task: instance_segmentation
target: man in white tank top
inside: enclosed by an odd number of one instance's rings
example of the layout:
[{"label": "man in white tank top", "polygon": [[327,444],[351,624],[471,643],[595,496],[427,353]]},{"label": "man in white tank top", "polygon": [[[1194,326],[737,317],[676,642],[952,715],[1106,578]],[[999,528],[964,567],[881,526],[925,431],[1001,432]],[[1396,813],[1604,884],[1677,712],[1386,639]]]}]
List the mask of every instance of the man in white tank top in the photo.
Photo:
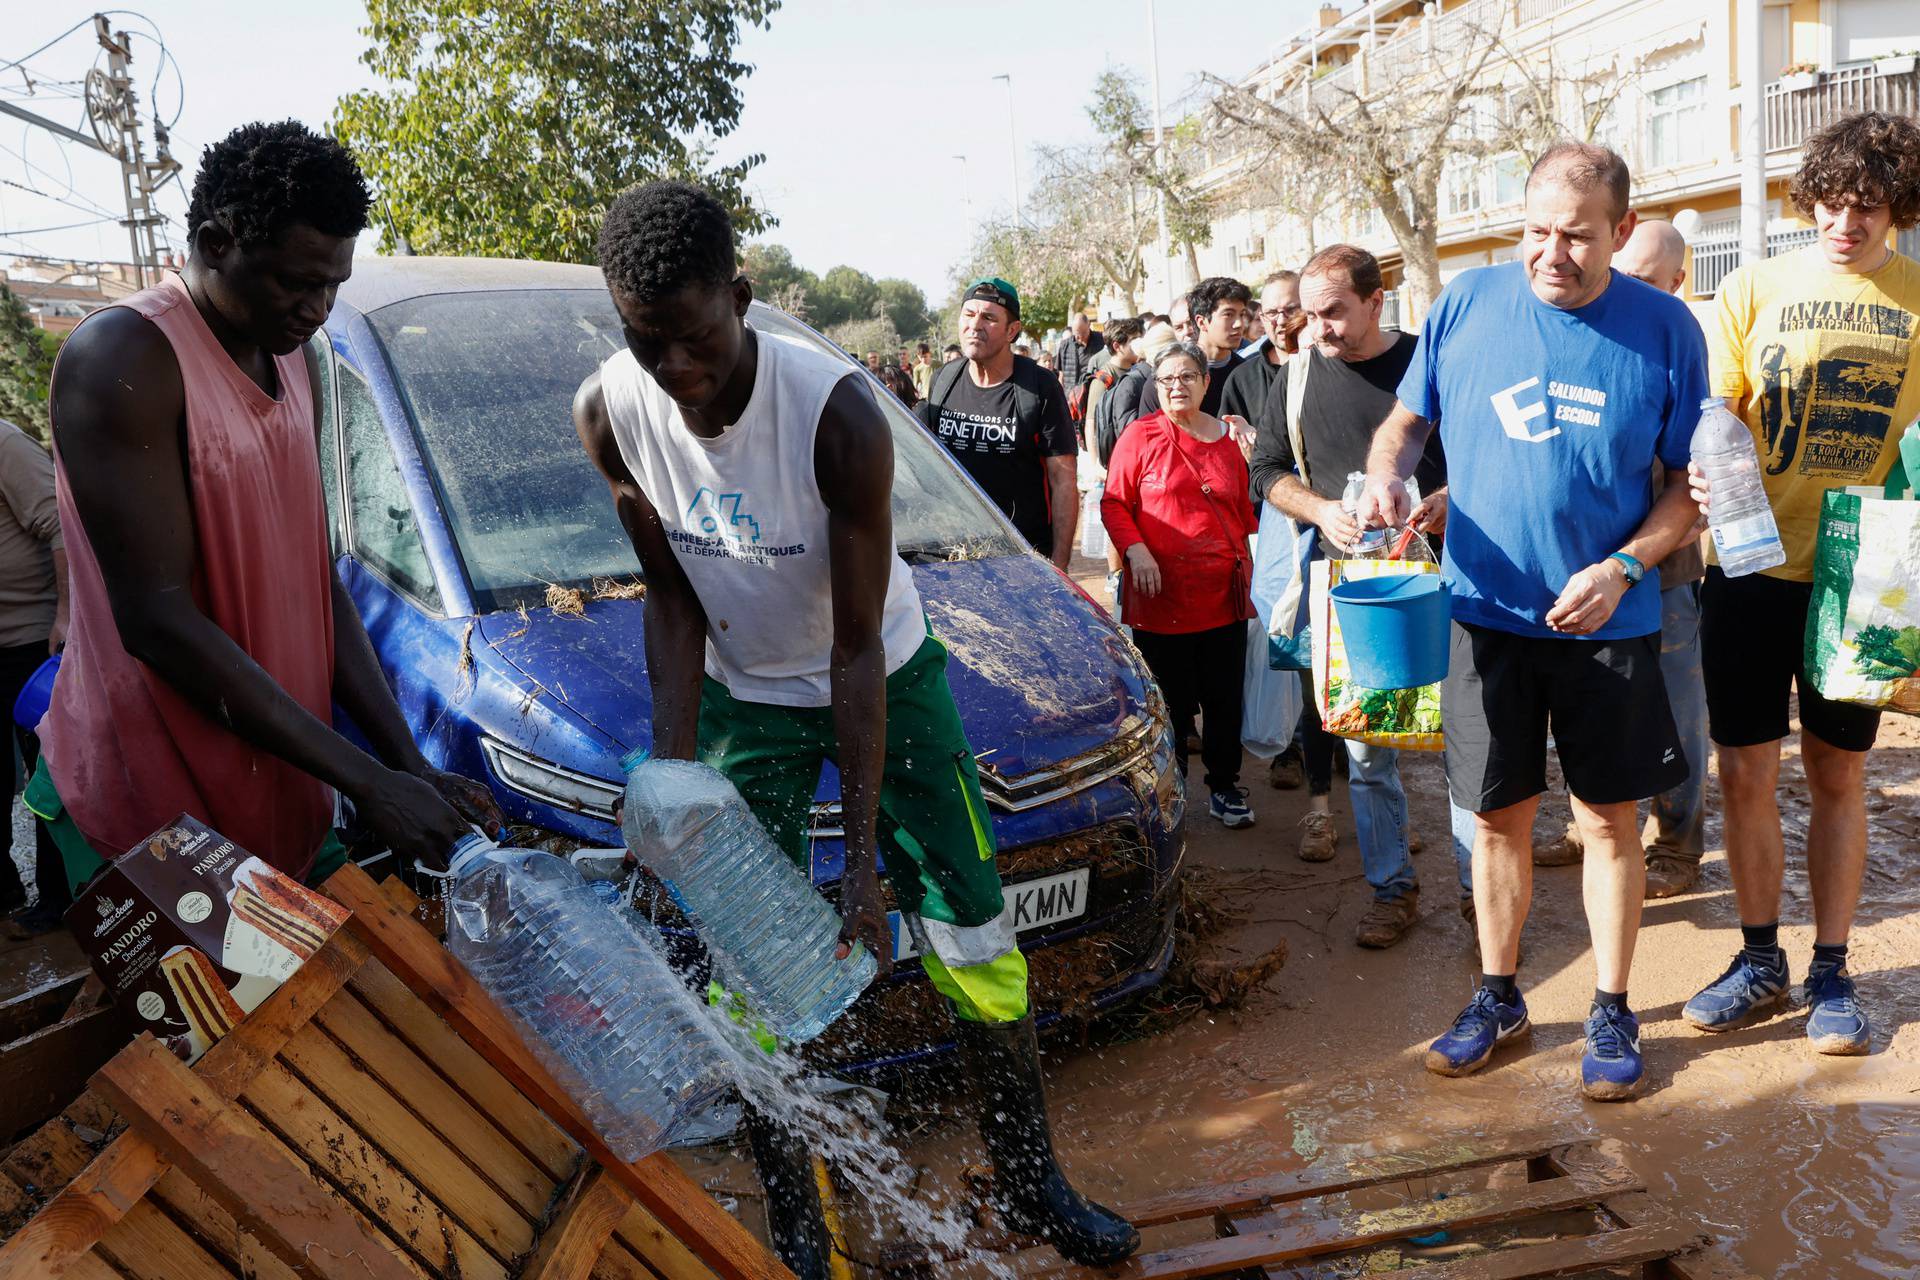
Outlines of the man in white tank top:
[{"label": "man in white tank top", "polygon": [[[964,1073],[981,1101],[983,1135],[997,1167],[996,1191],[1011,1226],[1047,1240],[1074,1262],[1109,1265],[1138,1248],[1138,1232],[1073,1190],[1053,1159],[1022,956],[1005,905],[976,764],[945,677],[946,649],[929,633],[912,577],[894,546],[891,504],[893,449],[889,427],[862,378],[827,352],[746,325],[752,287],[737,271],[736,241],[725,207],[698,186],[661,180],[623,192],[606,214],[599,256],[629,344],[583,383],[574,402],[575,428],[609,485],[648,582],[645,634],[655,756],[704,760],[726,773],[782,848],[808,866],[808,813],[826,759],[838,765],[846,856],[840,892],[843,952],[861,942],[889,969],[893,948],[876,862],[884,844],[888,880],[935,987],[954,1002]],[[825,1279],[831,1250],[804,1141],[750,1111],[747,1132],[768,1193],[773,1242],[801,1280]]]}]

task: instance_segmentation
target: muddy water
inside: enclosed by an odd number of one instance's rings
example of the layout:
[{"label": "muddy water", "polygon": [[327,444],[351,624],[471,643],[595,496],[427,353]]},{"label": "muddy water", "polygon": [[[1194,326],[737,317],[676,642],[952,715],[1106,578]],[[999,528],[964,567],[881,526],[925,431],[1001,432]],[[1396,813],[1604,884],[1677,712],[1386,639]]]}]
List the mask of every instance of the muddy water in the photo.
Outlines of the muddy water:
[{"label": "muddy water", "polygon": [[[1500,1051],[1485,1072],[1449,1081],[1423,1071],[1419,1055],[1465,1001],[1478,969],[1472,939],[1457,913],[1439,759],[1403,756],[1413,817],[1429,848],[1415,863],[1425,884],[1421,924],[1391,952],[1360,951],[1350,937],[1367,900],[1341,786],[1334,796],[1341,841],[1335,862],[1309,866],[1293,857],[1303,798],[1267,789],[1248,760],[1258,825],[1245,833],[1197,824],[1188,857],[1213,901],[1242,915],[1242,923],[1209,943],[1219,953],[1251,958],[1283,935],[1293,948],[1289,964],[1237,1014],[1200,1016],[1146,1039],[1091,1049],[1054,1041],[1049,1082],[1060,1158],[1082,1190],[1111,1204],[1197,1184],[1337,1162],[1346,1155],[1550,1133],[1607,1139],[1656,1197],[1715,1236],[1726,1257],[1757,1277],[1808,1280],[1920,1276],[1920,871],[1920,722],[1889,717],[1870,765],[1870,870],[1853,939],[1852,966],[1877,1028],[1867,1059],[1822,1059],[1807,1050],[1801,1012],[1719,1037],[1690,1031],[1677,1018],[1684,1000],[1723,969],[1740,938],[1716,820],[1709,825],[1709,856],[1695,893],[1647,905],[1630,996],[1642,1019],[1650,1089],[1637,1103],[1589,1104],[1577,1094],[1581,1028],[1593,986],[1577,868],[1539,869],[1520,976],[1536,1026],[1529,1039]],[[899,1104],[895,1116],[925,1193],[951,1194],[984,1157],[955,1090]],[[1804,780],[1791,753],[1782,772],[1789,852],[1783,936],[1796,976],[1804,972],[1811,942],[1802,845]],[[689,1160],[699,1177],[753,1197],[752,1170],[709,1153]],[[1564,821],[1564,808],[1542,813],[1539,837]],[[1204,1223],[1179,1236],[1157,1231],[1150,1244],[1205,1234]],[[1422,1199],[1430,1189],[1408,1183],[1398,1193]]]}]

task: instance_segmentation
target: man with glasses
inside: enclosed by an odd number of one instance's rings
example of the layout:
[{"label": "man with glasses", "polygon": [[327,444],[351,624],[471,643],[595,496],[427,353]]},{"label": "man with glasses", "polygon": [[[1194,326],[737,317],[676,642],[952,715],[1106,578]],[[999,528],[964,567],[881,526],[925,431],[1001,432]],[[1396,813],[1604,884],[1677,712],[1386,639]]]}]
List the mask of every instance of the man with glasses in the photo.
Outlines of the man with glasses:
[{"label": "man with glasses", "polygon": [[1266,331],[1266,342],[1236,366],[1226,380],[1221,399],[1221,412],[1241,417],[1251,423],[1259,423],[1271,387],[1287,356],[1285,333],[1286,325],[1299,310],[1299,273],[1283,269],[1269,276],[1263,283],[1257,316]]}]

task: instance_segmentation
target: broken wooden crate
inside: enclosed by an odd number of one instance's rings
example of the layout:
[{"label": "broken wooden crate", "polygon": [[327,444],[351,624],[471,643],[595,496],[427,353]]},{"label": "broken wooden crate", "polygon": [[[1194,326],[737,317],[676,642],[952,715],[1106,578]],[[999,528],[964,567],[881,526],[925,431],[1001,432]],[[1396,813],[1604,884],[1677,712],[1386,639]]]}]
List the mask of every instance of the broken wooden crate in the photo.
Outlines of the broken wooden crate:
[{"label": "broken wooden crate", "polygon": [[98,980],[91,980],[86,961],[64,931],[6,948],[0,962],[26,979],[0,999],[0,1145],[50,1119],[74,1098],[84,1080],[126,1043],[133,1031],[123,1012],[106,1000]]},{"label": "broken wooden crate", "polygon": [[[1055,1280],[1199,1280],[1204,1277],[1264,1277],[1268,1280],[1330,1280],[1382,1270],[1405,1280],[1519,1280],[1571,1276],[1637,1276],[1649,1280],[1751,1280],[1706,1248],[1710,1239],[1653,1199],[1628,1170],[1593,1144],[1547,1140],[1496,1145],[1469,1144],[1365,1158],[1337,1168],[1317,1168],[1180,1192],[1122,1207],[1121,1212],[1142,1230],[1210,1220],[1215,1239],[1158,1247],[1151,1242],[1119,1268],[1095,1269],[1062,1264],[1049,1249],[1032,1249],[1016,1258],[1018,1274]],[[1446,1232],[1453,1249],[1410,1247],[1397,1258],[1365,1257],[1366,1253]],[[1437,1182],[1452,1189],[1445,1199],[1431,1198]]]},{"label": "broken wooden crate", "polygon": [[409,912],[413,897],[392,880],[383,894],[358,867],[347,866],[325,888],[354,913],[348,925],[190,1070],[148,1035],[124,1049],[95,1076],[92,1090],[0,1162],[0,1280],[518,1280],[776,1280],[791,1274],[664,1154],[629,1165],[611,1154],[512,1030],[501,1011]]}]

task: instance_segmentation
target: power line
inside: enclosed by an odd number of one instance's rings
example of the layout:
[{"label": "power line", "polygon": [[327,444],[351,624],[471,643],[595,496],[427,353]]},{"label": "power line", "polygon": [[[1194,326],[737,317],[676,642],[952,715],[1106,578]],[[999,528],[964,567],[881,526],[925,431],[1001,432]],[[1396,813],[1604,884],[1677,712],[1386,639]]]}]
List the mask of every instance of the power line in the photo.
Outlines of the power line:
[{"label": "power line", "polygon": [[77,222],[52,226],[7,230],[0,230],[0,236],[17,239],[29,235],[43,234],[94,226],[104,222],[117,221],[112,216],[105,216]]},{"label": "power line", "polygon": [[[19,58],[8,61],[0,62],[0,72],[11,69],[44,52],[93,21],[93,15],[81,19],[65,30],[42,45]],[[150,23],[152,19],[144,19]],[[145,15],[134,14],[141,17]]]}]

